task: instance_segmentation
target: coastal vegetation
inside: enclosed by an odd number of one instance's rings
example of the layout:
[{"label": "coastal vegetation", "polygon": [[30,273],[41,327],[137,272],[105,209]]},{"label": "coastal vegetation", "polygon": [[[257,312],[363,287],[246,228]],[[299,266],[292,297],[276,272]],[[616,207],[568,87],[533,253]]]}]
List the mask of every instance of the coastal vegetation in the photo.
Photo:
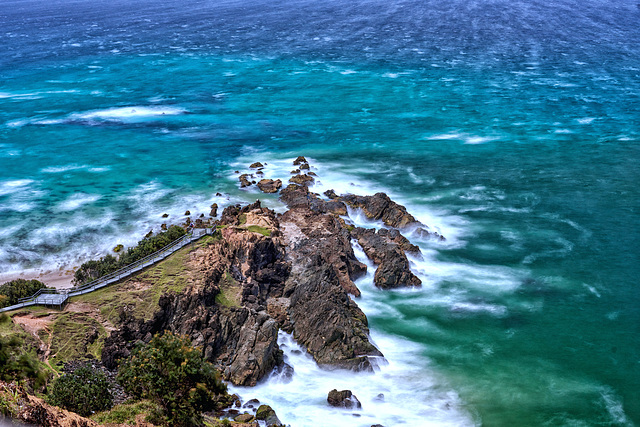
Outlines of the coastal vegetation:
[{"label": "coastal vegetation", "polygon": [[110,387],[106,377],[102,372],[86,367],[81,367],[56,379],[53,383],[49,396],[49,402],[54,405],[58,406],[77,413],[83,416],[88,416],[97,411],[102,411],[110,408],[113,403],[113,398],[109,389]]},{"label": "coastal vegetation", "polygon": [[73,283],[77,286],[90,282],[120,269],[156,252],[187,233],[183,228],[175,225],[170,227],[166,230],[155,235],[148,235],[138,242],[136,246],[128,248],[117,257],[109,254],[97,260],[91,260],[86,262],[81,265],[74,275]]},{"label": "coastal vegetation", "polygon": [[226,386],[222,383],[214,366],[203,358],[202,352],[192,347],[190,338],[167,332],[163,334],[156,334],[149,343],[136,347],[126,361],[119,368],[118,380],[129,394],[138,398],[149,399],[157,404],[161,408],[161,412],[152,414],[154,422],[175,426],[190,426],[203,424],[202,412],[215,409],[215,404],[219,395],[226,395]]},{"label": "coastal vegetation", "polygon": [[46,288],[45,284],[37,280],[16,279],[0,285],[0,308],[10,306],[18,303],[19,298],[29,297],[41,289]]}]

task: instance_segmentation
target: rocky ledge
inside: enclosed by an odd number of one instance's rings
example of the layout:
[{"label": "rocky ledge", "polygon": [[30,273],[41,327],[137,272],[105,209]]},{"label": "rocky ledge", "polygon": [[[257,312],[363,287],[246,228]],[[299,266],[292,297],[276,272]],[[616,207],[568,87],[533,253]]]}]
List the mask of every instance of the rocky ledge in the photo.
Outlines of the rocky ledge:
[{"label": "rocky ledge", "polygon": [[[194,344],[201,348],[206,358],[217,365],[225,379],[237,385],[254,385],[275,368],[283,369],[282,353],[277,342],[278,330],[292,333],[322,367],[371,371],[382,354],[370,341],[367,318],[355,301],[361,294],[354,281],[366,273],[367,266],[356,259],[351,242],[356,241],[376,266],[375,285],[383,289],[420,286],[421,280],[411,272],[410,257],[420,257],[420,250],[401,233],[406,230],[440,238],[439,234],[430,232],[400,205],[381,192],[372,196],[338,195],[331,191],[322,195],[311,192],[313,181],[302,177],[280,190],[280,180],[261,181],[260,189],[267,192],[279,192],[279,198],[289,209],[280,215],[256,202],[246,206],[227,206],[216,223],[217,233],[207,244],[192,252],[189,262],[196,267],[202,280],[181,294],[169,293],[160,298],[159,307],[150,320],[139,319],[124,310],[120,315],[120,326],[106,340],[102,356],[103,365],[113,369],[122,357],[127,356],[137,341],[150,341],[153,334],[166,330],[189,336]],[[348,208],[362,210],[368,218],[383,222],[387,227],[376,230],[349,225]],[[298,157],[293,164],[309,175],[311,167],[305,157]],[[267,164],[255,162],[250,168],[262,170]],[[240,185],[246,186],[249,176],[240,175]]]}]

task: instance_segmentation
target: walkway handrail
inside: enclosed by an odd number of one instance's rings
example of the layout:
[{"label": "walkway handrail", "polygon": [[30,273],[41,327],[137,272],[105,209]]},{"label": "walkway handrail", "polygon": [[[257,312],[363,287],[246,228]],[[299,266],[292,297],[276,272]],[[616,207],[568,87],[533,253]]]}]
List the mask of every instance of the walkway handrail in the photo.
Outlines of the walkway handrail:
[{"label": "walkway handrail", "polygon": [[18,303],[20,303],[28,301],[37,297],[42,294],[57,294],[59,290],[52,288],[46,288],[46,287],[38,290],[37,292],[30,296],[21,298],[18,299]]},{"label": "walkway handrail", "polygon": [[[60,290],[52,288],[42,288],[32,295],[28,297],[20,298],[18,304],[8,307],[0,308],[0,312],[6,311],[31,305],[37,304],[36,300],[43,294],[65,294],[69,296],[75,296],[94,291],[102,284],[111,280],[119,280],[127,276],[140,266],[150,265],[165,258],[171,253],[175,252],[177,245],[180,249],[187,244],[198,239],[204,235],[213,234],[216,229],[205,228],[203,233],[195,234],[193,230],[175,240],[159,250],[147,256],[124,267],[78,287],[68,289]],[[151,261],[151,264],[146,264]]]}]

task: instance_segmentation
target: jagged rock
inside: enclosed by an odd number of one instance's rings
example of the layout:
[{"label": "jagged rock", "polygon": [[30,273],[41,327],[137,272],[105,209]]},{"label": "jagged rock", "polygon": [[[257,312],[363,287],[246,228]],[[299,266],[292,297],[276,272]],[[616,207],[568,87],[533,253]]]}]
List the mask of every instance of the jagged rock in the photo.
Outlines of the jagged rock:
[{"label": "jagged rock", "polygon": [[362,405],[355,395],[354,396],[350,390],[337,391],[337,389],[334,389],[329,392],[327,400],[330,406],[343,408],[350,409],[361,409]]},{"label": "jagged rock", "polygon": [[243,174],[239,176],[239,180],[241,184],[241,188],[247,187],[253,184],[252,183],[247,177],[249,177],[249,174]]},{"label": "jagged rock", "polygon": [[298,207],[302,206],[307,207],[316,213],[331,213],[337,215],[347,215],[347,209],[345,204],[339,201],[326,201],[321,199],[318,194],[309,192],[308,187],[299,185],[291,184],[280,192],[280,200],[284,202],[289,208]]},{"label": "jagged rock", "polygon": [[256,173],[256,175],[262,176],[265,174],[261,171],[263,170],[258,170]]},{"label": "jagged rock", "polygon": [[300,169],[296,169],[294,170],[293,170],[289,173],[294,174],[299,174],[301,172]]},{"label": "jagged rock", "polygon": [[370,356],[381,356],[380,352],[369,342],[366,316],[350,298],[347,292],[360,295],[352,280],[365,272],[366,267],[357,260],[350,245],[348,231],[343,229],[337,219],[331,215],[315,213],[303,206],[291,209],[279,219],[287,247],[287,260],[291,262],[291,271],[285,286],[283,297],[290,297],[289,315],[292,323],[294,338],[303,345],[320,365],[328,367],[338,367],[357,370],[372,370]]},{"label": "jagged rock", "polygon": [[310,168],[310,167],[308,163],[302,163],[299,167],[300,170],[309,170]]},{"label": "jagged rock", "polygon": [[260,189],[261,190],[266,193],[275,193],[280,189],[282,185],[282,181],[279,179],[275,180],[267,179],[262,179],[257,184]]},{"label": "jagged rock", "polygon": [[299,165],[303,163],[307,163],[306,157],[300,156],[293,161],[293,165]]},{"label": "jagged rock", "polygon": [[169,217],[169,214],[166,213],[162,215],[162,218],[166,218]]},{"label": "jagged rock", "polygon": [[384,193],[380,192],[372,196],[360,196],[349,194],[337,198],[350,206],[356,208],[360,208],[368,218],[376,220],[382,220],[386,225],[397,228],[403,228],[409,226],[418,226],[422,225],[412,215],[408,213],[405,207],[394,202]]},{"label": "jagged rock", "polygon": [[166,223],[162,223],[164,224],[161,224],[161,230],[166,231],[168,228]]},{"label": "jagged rock", "polygon": [[[413,250],[413,247],[403,236],[399,237],[397,231],[382,230],[366,229],[357,227],[351,231],[351,235],[356,238],[366,254],[372,261],[378,265],[374,278],[374,282],[376,286],[383,289],[387,289],[401,287],[416,287],[421,286],[422,281],[411,272],[409,262],[403,249],[402,245]],[[394,238],[402,242],[402,244],[397,243]]]},{"label": "jagged rock", "polygon": [[244,413],[244,414],[239,415],[234,418],[234,421],[241,423],[248,423],[254,420],[254,416],[248,413]]},{"label": "jagged rock", "polygon": [[309,185],[309,184],[314,182],[315,181],[313,177],[306,174],[302,174],[300,175],[296,175],[290,178],[289,182],[301,185]]},{"label": "jagged rock", "polygon": [[211,206],[211,210],[209,216],[212,217],[216,217],[217,215],[218,205],[217,203],[213,203]]},{"label": "jagged rock", "polygon": [[184,215],[187,216],[191,215],[191,212],[188,210],[186,210]]},{"label": "jagged rock", "polygon": [[151,237],[152,235],[153,237],[153,230],[150,230],[145,236],[144,238],[147,239]]},{"label": "jagged rock", "polygon": [[308,174],[307,175],[315,177],[318,175],[314,172],[310,171],[306,173]]},{"label": "jagged rock", "polygon": [[252,164],[251,163],[250,168],[260,168],[264,167],[262,163],[258,162],[256,162]]},{"label": "jagged rock", "polygon": [[223,195],[221,193],[217,192],[216,195],[216,197],[222,197]]},{"label": "jagged rock", "polygon": [[266,405],[261,405],[258,409],[255,416],[256,419],[264,421],[268,427],[275,426],[282,426],[282,425],[275,412],[270,406]]}]

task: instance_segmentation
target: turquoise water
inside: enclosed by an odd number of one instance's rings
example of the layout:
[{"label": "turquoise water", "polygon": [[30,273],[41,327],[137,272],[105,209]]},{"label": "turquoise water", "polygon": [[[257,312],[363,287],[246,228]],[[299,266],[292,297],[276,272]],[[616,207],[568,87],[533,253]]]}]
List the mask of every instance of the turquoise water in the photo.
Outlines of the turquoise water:
[{"label": "turquoise water", "polygon": [[[633,2],[606,3],[453,1],[449,3],[402,1],[235,3],[113,3],[98,6],[88,1],[59,0],[55,2],[2,2],[0,13],[0,275],[27,269],[48,270],[73,266],[120,243],[131,244],[162,223],[163,212],[178,221],[185,211],[208,213],[208,206],[260,199],[279,209],[274,197],[238,189],[233,172],[255,161],[267,161],[267,174],[286,175],[286,162],[300,154],[312,159],[322,182],[317,187],[367,193],[385,190],[427,224],[443,232],[448,242],[418,241],[425,256],[412,265],[424,281],[423,289],[409,292],[365,291],[361,304],[369,316],[373,336],[402,362],[393,375],[423,375],[428,392],[413,386],[423,401],[443,398],[434,388],[454,394],[451,418],[424,410],[424,425],[634,425],[640,423],[640,297],[636,286],[640,272],[638,219],[640,168],[640,36],[637,26],[640,11]],[[411,407],[396,413],[395,424],[409,423]],[[295,403],[282,402],[281,412],[295,412]],[[410,359],[393,351],[405,342]],[[357,419],[347,418],[343,425],[359,425]]]}]

